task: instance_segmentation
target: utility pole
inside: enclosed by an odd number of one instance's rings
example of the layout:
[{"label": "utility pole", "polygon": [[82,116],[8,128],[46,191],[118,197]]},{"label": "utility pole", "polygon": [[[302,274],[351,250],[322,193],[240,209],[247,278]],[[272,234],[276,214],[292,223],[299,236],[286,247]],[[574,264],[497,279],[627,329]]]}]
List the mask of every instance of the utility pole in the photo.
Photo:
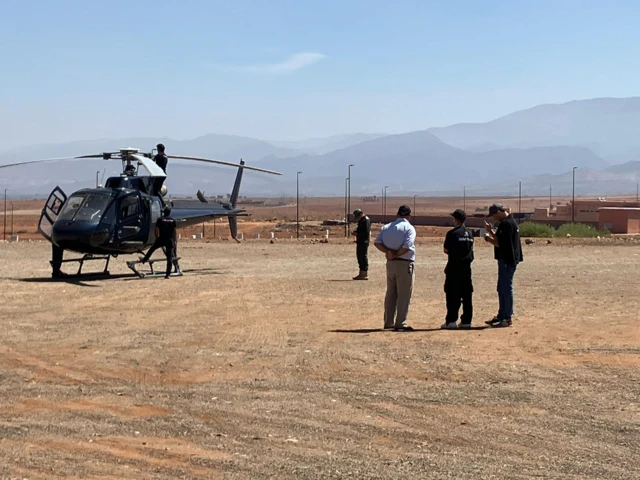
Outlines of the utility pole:
[{"label": "utility pole", "polygon": [[384,206],[383,219],[383,223],[386,223],[387,197],[386,191],[388,187],[389,186],[384,186]]},{"label": "utility pole", "polygon": [[572,205],[571,220],[573,224],[575,220],[575,172],[578,167],[573,166],[573,178],[572,199]]},{"label": "utility pole", "polygon": [[552,207],[552,187],[550,184],[549,191],[549,210],[551,213]]},{"label": "utility pole", "polygon": [[414,194],[413,199],[414,208],[412,214],[413,212],[413,216],[416,216],[416,211],[417,213],[416,206],[416,199],[417,195],[415,195]]},{"label": "utility pole", "polygon": [[384,222],[384,214],[385,210],[384,201],[384,188],[382,189],[381,198],[381,203],[382,205],[381,214],[383,217],[383,224]]},{"label": "utility pole", "polygon": [[467,211],[466,210],[466,185],[463,185],[463,210]]},{"label": "utility pole", "polygon": [[10,202],[11,206],[11,237],[13,237],[14,233],[13,223],[14,215],[14,207],[13,202]]},{"label": "utility pole", "polygon": [[350,192],[351,188],[351,176],[350,172],[351,168],[355,164],[349,164],[348,167],[348,188],[347,199],[348,197],[347,204],[347,215],[346,219],[347,223],[347,231],[351,230],[350,229],[350,223],[349,216],[351,212],[350,200],[351,194]]},{"label": "utility pole", "polygon": [[299,238],[299,175],[303,172],[299,171],[298,171],[296,175],[296,238]]},{"label": "utility pole", "polygon": [[518,209],[518,213],[521,214],[521,180],[519,183],[519,192]]},{"label": "utility pole", "polygon": [[6,227],[7,207],[7,190],[9,190],[5,188],[4,193],[4,213],[3,222],[4,220],[3,229],[3,240],[6,240]]}]

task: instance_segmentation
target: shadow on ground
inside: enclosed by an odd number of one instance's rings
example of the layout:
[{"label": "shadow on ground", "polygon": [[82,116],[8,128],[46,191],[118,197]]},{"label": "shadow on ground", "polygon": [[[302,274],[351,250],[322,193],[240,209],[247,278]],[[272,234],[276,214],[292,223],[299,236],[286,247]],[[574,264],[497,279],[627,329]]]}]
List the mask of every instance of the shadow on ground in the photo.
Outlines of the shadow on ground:
[{"label": "shadow on ground", "polygon": [[402,331],[386,330],[378,328],[376,329],[338,329],[328,331],[332,333],[365,334],[372,333],[380,333],[384,332],[397,333],[430,332],[458,331],[462,332],[469,331],[475,331],[488,329],[491,327],[485,326],[475,326],[470,329],[449,330],[438,328],[415,328],[410,331]]}]

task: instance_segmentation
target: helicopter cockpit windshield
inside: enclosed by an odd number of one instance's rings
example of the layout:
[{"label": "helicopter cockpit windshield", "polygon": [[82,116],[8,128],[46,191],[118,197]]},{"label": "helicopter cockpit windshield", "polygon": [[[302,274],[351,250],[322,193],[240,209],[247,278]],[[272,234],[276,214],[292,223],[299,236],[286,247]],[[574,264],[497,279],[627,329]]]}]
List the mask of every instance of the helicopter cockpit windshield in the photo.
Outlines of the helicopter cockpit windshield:
[{"label": "helicopter cockpit windshield", "polygon": [[[113,196],[108,194],[91,192],[89,193],[75,194],[69,197],[57,219],[61,221],[85,222],[97,224],[101,221],[103,215],[113,200]],[[113,220],[105,219],[109,223]]]}]

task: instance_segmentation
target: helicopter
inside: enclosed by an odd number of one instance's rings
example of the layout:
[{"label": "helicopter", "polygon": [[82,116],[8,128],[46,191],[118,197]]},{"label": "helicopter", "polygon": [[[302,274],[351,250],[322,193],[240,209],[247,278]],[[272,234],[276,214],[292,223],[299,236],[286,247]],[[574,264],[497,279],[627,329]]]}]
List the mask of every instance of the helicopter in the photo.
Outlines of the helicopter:
[{"label": "helicopter", "polygon": [[[228,202],[209,202],[201,191],[197,193],[198,200],[167,200],[166,172],[153,160],[153,153],[145,153],[136,148],[123,148],[115,152],[29,161],[4,165],[0,165],[0,169],[36,163],[83,159],[121,160],[123,169],[121,175],[109,177],[103,186],[78,190],[67,196],[59,186],[52,191],[44,205],[38,224],[38,232],[52,244],[52,278],[59,278],[69,276],[61,270],[62,263],[79,262],[78,272],[73,276],[81,276],[84,262],[92,260],[107,260],[102,274],[109,275],[108,267],[110,259],[120,255],[141,254],[155,242],[155,225],[165,207],[171,207],[171,216],[176,222],[178,228],[184,228],[217,218],[228,217],[230,232],[233,239],[237,241],[237,217],[250,215],[245,210],[236,207],[244,169],[277,175],[282,173],[269,170],[248,166],[241,159],[239,164],[200,157],[173,155],[165,155],[170,159],[188,160],[230,166],[238,168],[233,189]],[[83,254],[80,258],[63,259],[65,250]],[[138,276],[145,277],[134,267],[138,262],[127,262],[128,267]],[[155,276],[151,259],[151,276]],[[172,274],[181,274],[175,263],[176,271]]]}]

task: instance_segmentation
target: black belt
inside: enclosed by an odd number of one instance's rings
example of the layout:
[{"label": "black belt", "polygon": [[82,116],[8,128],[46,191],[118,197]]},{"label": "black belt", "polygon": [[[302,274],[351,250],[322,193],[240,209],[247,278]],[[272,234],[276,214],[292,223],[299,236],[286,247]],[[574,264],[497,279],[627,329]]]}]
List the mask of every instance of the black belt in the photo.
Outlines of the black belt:
[{"label": "black belt", "polygon": [[400,258],[395,258],[390,261],[402,261],[406,262],[413,263],[413,260]]}]

